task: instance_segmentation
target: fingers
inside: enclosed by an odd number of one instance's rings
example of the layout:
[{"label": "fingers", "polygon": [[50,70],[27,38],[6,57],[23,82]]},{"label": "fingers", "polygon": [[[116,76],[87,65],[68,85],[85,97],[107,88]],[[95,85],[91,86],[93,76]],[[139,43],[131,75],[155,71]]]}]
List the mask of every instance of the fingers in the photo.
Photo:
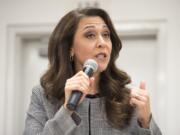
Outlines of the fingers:
[{"label": "fingers", "polygon": [[147,90],[146,89],[146,85],[144,81],[141,81],[140,84],[139,88],[135,88],[131,90],[131,95],[130,104],[135,107],[137,108],[138,120],[141,124],[141,126],[146,128],[147,127],[149,126],[149,120],[151,113],[150,103],[149,94]]},{"label": "fingers", "polygon": [[146,87],[146,85],[144,81],[141,81],[140,84],[139,88],[135,88],[131,90],[131,99],[130,103],[134,106],[142,106],[143,104],[147,104],[149,101],[149,94],[147,90],[145,89]]},{"label": "fingers", "polygon": [[87,90],[89,85],[88,80],[86,80],[82,77],[76,77],[78,78],[68,79],[65,86],[65,90],[71,90],[69,91],[77,90],[82,91],[84,93],[88,92],[84,90]]},{"label": "fingers", "polygon": [[135,107],[142,108],[146,105],[146,101],[145,103],[144,100],[140,100],[136,98],[131,98],[130,103],[131,105]]},{"label": "fingers", "polygon": [[143,99],[142,100],[146,98],[149,98],[149,94],[147,90],[137,89],[132,89],[131,92],[131,97],[139,99]]},{"label": "fingers", "polygon": [[141,81],[140,84],[140,89],[146,90],[144,89],[146,89],[146,85],[145,81]]},{"label": "fingers", "polygon": [[137,107],[142,107],[147,104],[149,104],[149,96],[145,94],[143,95],[141,95],[137,93],[132,92],[131,95],[131,97],[130,104]]},{"label": "fingers", "polygon": [[83,94],[82,98],[84,98],[87,93],[88,95],[89,89],[90,81],[89,77],[83,72],[81,71],[79,72],[72,77],[66,80],[65,89],[64,87],[65,93],[65,105],[69,99],[69,98],[71,95],[72,91],[77,90],[82,92]]},{"label": "fingers", "polygon": [[83,92],[84,94],[83,90],[87,89],[89,87],[89,83],[90,83],[89,79],[87,75],[81,71],[76,74],[76,75],[69,79],[68,78],[65,85],[65,89],[70,90],[79,90]]},{"label": "fingers", "polygon": [[135,94],[131,94],[131,98],[134,99],[145,102],[147,102],[149,97],[148,96],[140,95],[136,93]]}]

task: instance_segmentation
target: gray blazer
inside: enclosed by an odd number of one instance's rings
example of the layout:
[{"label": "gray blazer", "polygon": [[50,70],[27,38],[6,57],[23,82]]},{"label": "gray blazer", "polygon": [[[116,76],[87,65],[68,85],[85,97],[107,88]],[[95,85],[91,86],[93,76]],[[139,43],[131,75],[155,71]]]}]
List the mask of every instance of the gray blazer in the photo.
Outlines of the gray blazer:
[{"label": "gray blazer", "polygon": [[[89,130],[91,131],[91,135],[161,135],[161,133],[158,127],[152,118],[150,122],[150,126],[149,129],[145,129],[140,127],[135,116],[131,122],[130,126],[124,129],[120,130],[113,128],[107,123],[107,119],[106,119],[103,107],[104,106],[103,99],[101,98],[93,98],[95,99],[85,98],[83,101],[78,107],[76,113],[71,114],[68,110],[61,106],[61,103],[55,99],[53,99],[50,101],[46,99],[43,88],[39,86],[33,88],[31,99],[31,102],[28,109],[25,124],[24,135],[89,135]],[[89,118],[89,114],[90,112],[90,116]]]}]

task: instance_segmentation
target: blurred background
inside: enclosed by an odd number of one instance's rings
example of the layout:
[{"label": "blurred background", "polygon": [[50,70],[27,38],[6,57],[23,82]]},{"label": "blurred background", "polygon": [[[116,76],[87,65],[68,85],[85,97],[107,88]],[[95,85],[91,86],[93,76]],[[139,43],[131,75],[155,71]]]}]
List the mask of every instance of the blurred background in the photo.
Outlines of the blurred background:
[{"label": "blurred background", "polygon": [[18,135],[22,134],[24,126],[24,122],[28,105],[30,101],[31,91],[34,86],[38,85],[40,76],[44,73],[47,68],[48,63],[47,58],[47,48],[49,36],[57,23],[65,13],[73,9],[80,7],[85,7],[90,6],[99,7],[105,9],[110,15],[117,31],[123,43],[123,47],[117,60],[117,66],[127,72],[132,78],[132,84],[138,86],[141,80],[145,80],[147,84],[147,88],[151,97],[151,104],[153,116],[161,129],[164,135],[180,135],[180,103],[179,99],[180,93],[180,78],[179,80],[180,72],[180,44],[180,0],[45,0],[0,0],[0,135]]}]

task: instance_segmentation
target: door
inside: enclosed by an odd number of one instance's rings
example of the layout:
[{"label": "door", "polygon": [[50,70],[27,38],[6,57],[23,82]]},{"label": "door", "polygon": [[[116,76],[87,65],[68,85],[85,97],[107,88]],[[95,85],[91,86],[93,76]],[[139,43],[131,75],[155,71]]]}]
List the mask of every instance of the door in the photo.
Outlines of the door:
[{"label": "door", "polygon": [[[137,87],[138,87],[141,80],[145,80],[147,84],[147,88],[150,93],[151,97],[152,109],[154,113],[154,117],[158,117],[158,106],[157,104],[158,100],[156,95],[157,85],[157,48],[158,45],[156,35],[128,35],[124,36],[120,36],[122,41],[123,47],[117,60],[116,63],[119,68],[125,71],[131,76],[132,80],[132,84]],[[17,117],[19,123],[17,129],[17,134],[22,134],[24,127],[24,122],[27,109],[28,105],[29,105],[32,87],[38,85],[40,77],[44,73],[47,68],[48,63],[47,58],[47,42],[42,42],[43,37],[39,39],[27,39],[23,41],[22,51],[21,64],[21,68],[22,72],[20,78],[22,82],[21,89],[19,104],[20,107],[17,112]],[[158,121],[158,118],[155,119]]]},{"label": "door", "polygon": [[[32,94],[32,88],[40,84],[40,78],[45,71],[46,71],[48,65],[48,61],[46,56],[45,58],[42,53],[47,51],[47,42],[44,42],[40,39],[26,39],[22,41],[21,56],[21,64],[20,85],[20,89],[21,89],[19,93],[18,104],[16,108],[17,113],[16,120],[17,118],[16,126],[18,126],[16,129],[18,135],[22,134],[24,127],[25,120],[26,114],[27,109],[30,102],[31,92]],[[44,49],[45,47],[45,51]]]}]

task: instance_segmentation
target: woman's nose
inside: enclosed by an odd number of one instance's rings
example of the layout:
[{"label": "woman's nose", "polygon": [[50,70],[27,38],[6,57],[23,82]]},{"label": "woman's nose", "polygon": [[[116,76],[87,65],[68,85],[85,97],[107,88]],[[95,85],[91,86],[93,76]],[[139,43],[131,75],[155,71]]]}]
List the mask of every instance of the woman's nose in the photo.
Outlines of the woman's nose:
[{"label": "woman's nose", "polygon": [[101,36],[100,35],[97,42],[97,46],[98,48],[105,47],[106,43],[103,37]]}]

